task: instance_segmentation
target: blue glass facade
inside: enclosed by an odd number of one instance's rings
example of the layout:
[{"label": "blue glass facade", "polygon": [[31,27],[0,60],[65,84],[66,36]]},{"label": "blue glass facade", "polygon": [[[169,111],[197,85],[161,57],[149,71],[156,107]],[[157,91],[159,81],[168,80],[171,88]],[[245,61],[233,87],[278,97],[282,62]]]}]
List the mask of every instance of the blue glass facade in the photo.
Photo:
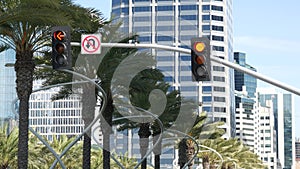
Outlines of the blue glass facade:
[{"label": "blue glass facade", "polygon": [[16,88],[15,81],[16,79],[14,67],[6,67],[5,64],[8,63],[15,63],[15,52],[12,50],[7,50],[7,51],[0,53],[0,118],[1,120],[5,120],[16,117],[14,116],[12,109],[12,105],[13,101],[17,96],[15,86]]},{"label": "blue glass facade", "polygon": [[265,105],[266,101],[268,100],[272,100],[273,104],[273,109],[275,124],[275,128],[277,135],[277,151],[278,165],[282,166],[283,169],[292,169],[295,161],[295,154],[292,153],[295,148],[294,135],[293,130],[295,130],[293,124],[293,99],[291,94],[284,94],[276,92],[270,93],[271,92],[265,93],[261,92],[259,95],[259,101],[261,105]]}]

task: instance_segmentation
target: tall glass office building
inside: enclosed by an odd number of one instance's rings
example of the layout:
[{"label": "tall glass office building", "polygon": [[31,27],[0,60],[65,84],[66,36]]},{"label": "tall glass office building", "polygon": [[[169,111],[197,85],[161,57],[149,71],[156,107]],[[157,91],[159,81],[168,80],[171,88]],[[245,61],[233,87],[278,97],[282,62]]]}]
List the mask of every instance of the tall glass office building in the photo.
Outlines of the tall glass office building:
[{"label": "tall glass office building", "polygon": [[270,100],[273,102],[273,110],[274,116],[275,128],[277,135],[277,150],[278,166],[284,169],[290,169],[294,168],[295,164],[295,135],[294,112],[294,100],[291,94],[283,93],[274,89],[262,89],[258,88],[259,96],[259,101],[262,106],[265,106],[267,101]]},{"label": "tall glass office building", "polygon": [[17,96],[15,86],[16,88],[15,81],[16,79],[14,67],[6,67],[5,64],[10,63],[14,63],[15,61],[15,52],[12,50],[8,50],[1,53],[0,54],[0,123],[4,121],[10,120],[15,118],[15,116],[12,110],[12,105],[13,101]]},{"label": "tall glass office building", "polygon": [[[208,37],[211,41],[211,53],[212,57],[216,57],[230,61],[233,61],[233,35],[232,28],[233,24],[232,17],[232,0],[138,0],[112,0],[112,12],[111,16],[117,20],[123,21],[120,31],[130,34],[135,33],[139,35],[139,42],[146,44],[157,44],[190,49],[191,44],[190,40],[194,37]],[[164,73],[166,81],[170,83],[173,89],[180,90],[182,96],[189,99],[192,99],[201,105],[198,111],[206,111],[211,119],[217,121],[224,121],[225,123],[223,127],[226,131],[225,138],[235,136],[234,95],[233,90],[234,90],[233,71],[222,65],[213,62],[211,66],[212,74],[211,81],[207,82],[193,82],[191,71],[191,55],[183,53],[152,49],[147,50],[154,56],[157,62],[156,67]],[[172,149],[169,149],[162,159],[168,160],[167,163],[162,162],[162,164],[170,164],[174,158],[170,155],[174,153]]]},{"label": "tall glass office building", "polygon": [[[112,16],[123,21],[122,31],[128,33],[138,33],[140,43],[150,43],[190,49],[190,40],[194,37],[208,37],[211,41],[212,57],[216,57],[230,61],[233,61],[233,35],[232,28],[233,24],[232,17],[232,0],[160,0],[112,0]],[[233,92],[234,88],[233,75],[233,71],[222,65],[213,62],[211,67],[212,73],[211,81],[202,83],[192,82],[190,55],[177,52],[158,50],[151,49],[150,51],[157,61],[157,68],[163,71],[166,80],[172,85],[173,89],[180,90],[183,96],[192,99],[202,104],[200,111],[206,111],[213,120],[226,122],[223,127],[227,132],[223,137],[230,137],[235,135],[234,98]]]}]

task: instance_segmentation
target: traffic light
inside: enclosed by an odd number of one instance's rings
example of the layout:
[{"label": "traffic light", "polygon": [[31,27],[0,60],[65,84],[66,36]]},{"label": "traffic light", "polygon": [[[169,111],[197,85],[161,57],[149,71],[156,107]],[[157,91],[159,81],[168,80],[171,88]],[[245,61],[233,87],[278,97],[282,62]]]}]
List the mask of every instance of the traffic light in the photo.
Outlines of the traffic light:
[{"label": "traffic light", "polygon": [[71,40],[70,31],[70,27],[66,26],[55,26],[57,27],[53,27],[51,32],[52,34],[52,63],[53,69],[69,69],[72,67],[71,56],[71,46],[70,42]]},{"label": "traffic light", "polygon": [[208,38],[202,37],[198,37],[196,38],[192,38],[191,41],[191,63],[192,77],[193,81],[210,81],[211,75],[210,47],[210,42]]}]

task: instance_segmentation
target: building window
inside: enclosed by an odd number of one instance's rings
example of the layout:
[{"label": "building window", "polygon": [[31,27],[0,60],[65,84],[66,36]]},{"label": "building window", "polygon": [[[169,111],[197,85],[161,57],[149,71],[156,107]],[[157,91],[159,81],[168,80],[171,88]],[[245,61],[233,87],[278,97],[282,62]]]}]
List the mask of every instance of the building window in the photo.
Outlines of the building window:
[{"label": "building window", "polygon": [[158,36],[157,39],[157,41],[173,41],[174,37],[168,36]]},{"label": "building window", "polygon": [[191,56],[181,55],[180,57],[181,61],[191,61]]},{"label": "building window", "polygon": [[213,77],[213,81],[225,82],[225,77],[215,76]]},{"label": "building window", "polygon": [[212,20],[219,21],[223,21],[223,17],[222,16],[212,15]]},{"label": "building window", "polygon": [[271,133],[271,131],[269,130],[265,130],[265,133]]},{"label": "building window", "polygon": [[180,70],[183,71],[191,71],[191,66],[180,66]]},{"label": "building window", "polygon": [[157,56],[156,59],[158,61],[173,61],[173,57],[171,56]]},{"label": "building window", "polygon": [[219,102],[225,102],[225,97],[214,97],[214,101]]},{"label": "building window", "polygon": [[181,86],[180,89],[182,91],[196,91],[197,90],[197,86]]},{"label": "building window", "polygon": [[210,15],[202,15],[202,21],[206,21],[210,20]]},{"label": "building window", "polygon": [[226,112],[226,108],[224,107],[214,107],[214,111],[216,112],[220,112],[225,113]]},{"label": "building window", "polygon": [[224,27],[222,26],[218,26],[212,25],[212,30],[219,31],[223,32],[224,31]]},{"label": "building window", "polygon": [[180,80],[183,81],[192,81],[192,77],[190,76],[180,76]]},{"label": "building window", "polygon": [[[158,26],[156,27],[157,31],[168,31],[173,30],[174,27],[172,26]],[[150,33],[150,28],[149,31]]]},{"label": "building window", "polygon": [[158,21],[173,21],[174,20],[174,16],[157,16],[156,19]]},{"label": "building window", "polygon": [[212,5],[212,10],[221,11],[223,11],[223,7],[222,6],[218,6]]},{"label": "building window", "polygon": [[225,72],[225,67],[221,66],[213,66],[213,71]]},{"label": "building window", "polygon": [[205,93],[210,93],[212,91],[212,87],[210,86],[202,86],[202,92]]},{"label": "building window", "polygon": [[180,30],[195,30],[193,29],[195,28],[190,25],[181,25],[180,28]]},{"label": "building window", "polygon": [[224,37],[222,36],[217,36],[213,35],[212,38],[212,40],[220,41],[224,41]]},{"label": "building window", "polygon": [[148,26],[145,26],[141,27],[134,27],[134,32],[150,32],[151,28]]},{"label": "building window", "polygon": [[181,5],[180,8],[180,10],[198,10],[198,6],[196,5]]},{"label": "building window", "polygon": [[206,107],[206,106],[202,108],[202,111],[211,112],[211,107]]},{"label": "building window", "polygon": [[209,11],[210,9],[210,5],[202,5],[202,11]]},{"label": "building window", "polygon": [[157,11],[174,11],[174,6],[156,6],[155,9]]},{"label": "building window", "polygon": [[133,20],[135,22],[147,22],[151,21],[151,17],[147,16],[141,16],[137,17],[134,17]]},{"label": "building window", "polygon": [[213,46],[213,50],[215,51],[219,51],[224,52],[224,47],[222,46]]},{"label": "building window", "polygon": [[197,20],[197,16],[195,15],[184,15],[180,16],[181,20]]},{"label": "building window", "polygon": [[151,7],[149,5],[148,7],[146,6],[147,7],[143,6],[141,7],[133,7],[133,12],[150,12],[151,11]]},{"label": "building window", "polygon": [[174,67],[172,66],[161,66],[156,68],[158,68],[158,69],[164,72],[165,71],[173,71]]},{"label": "building window", "polygon": [[164,80],[167,82],[173,82],[173,77],[171,76],[167,76],[163,78],[165,79]]},{"label": "building window", "polygon": [[202,25],[202,29],[203,31],[207,31],[210,30],[210,25]]},{"label": "building window", "polygon": [[211,102],[212,101],[212,97],[210,96],[203,96],[202,99],[203,102]]}]

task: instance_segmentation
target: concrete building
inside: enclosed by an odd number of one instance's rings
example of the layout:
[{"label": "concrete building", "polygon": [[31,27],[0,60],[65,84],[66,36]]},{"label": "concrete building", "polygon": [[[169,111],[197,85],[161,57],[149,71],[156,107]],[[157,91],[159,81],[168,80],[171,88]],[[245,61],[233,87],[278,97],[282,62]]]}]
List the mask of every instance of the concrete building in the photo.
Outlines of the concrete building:
[{"label": "concrete building", "polygon": [[268,100],[271,100],[273,104],[274,124],[276,132],[277,148],[276,146],[277,154],[277,158],[278,168],[288,169],[292,169],[296,166],[295,159],[295,138],[294,107],[294,100],[291,94],[284,93],[274,88],[258,88],[258,100],[261,106],[266,106]]},{"label": "concrete building", "polygon": [[[65,99],[53,101],[51,99],[59,90],[59,88],[54,88],[47,90],[42,90],[34,93],[30,96],[29,107],[30,107],[29,112],[29,125],[37,131],[41,135],[45,136],[51,140],[53,136],[65,135],[70,136],[75,136],[82,133],[84,124],[81,118],[81,109],[82,105],[79,96],[73,95]],[[42,81],[38,80],[33,82],[33,90],[38,89],[42,86]]]},{"label": "concrete building", "polygon": [[256,147],[257,153],[261,158],[265,165],[267,165],[269,169],[277,169],[277,141],[275,125],[273,110],[273,104],[272,100],[267,100],[265,105],[263,107],[258,101],[257,104],[259,115],[259,119],[258,124],[259,122],[258,134],[259,138],[257,139],[258,143],[255,147]]}]

